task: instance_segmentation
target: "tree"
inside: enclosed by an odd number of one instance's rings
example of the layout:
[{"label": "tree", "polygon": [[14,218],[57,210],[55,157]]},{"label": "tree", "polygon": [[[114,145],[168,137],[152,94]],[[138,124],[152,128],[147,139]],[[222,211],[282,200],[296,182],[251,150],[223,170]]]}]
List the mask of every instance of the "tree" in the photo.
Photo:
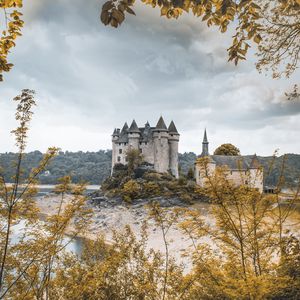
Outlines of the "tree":
[{"label": "tree", "polygon": [[[246,186],[234,186],[227,178],[227,172],[226,168],[217,167],[212,175],[208,168],[209,158],[201,158],[200,162],[206,171],[206,181],[205,192],[213,203],[212,216],[215,222],[207,221],[199,210],[187,210],[180,226],[191,239],[194,249],[193,261],[194,265],[194,296],[190,299],[195,299],[201,295],[198,299],[206,299],[208,294],[210,299],[297,299],[299,294],[299,272],[297,268],[299,263],[299,240],[291,235],[289,228],[288,219],[292,216],[294,209],[292,208],[299,196],[299,187],[295,192],[293,196],[287,200],[287,206],[280,206],[278,195],[266,195]],[[203,238],[209,238],[214,241],[214,248],[203,243]]]},{"label": "tree", "polygon": [[232,156],[236,156],[240,155],[240,150],[235,146],[229,143],[225,144],[223,144],[217,148],[214,152],[214,155],[221,155]]},{"label": "tree", "polygon": [[128,168],[128,172],[130,176],[136,168],[141,164],[143,160],[143,156],[142,155],[138,149],[129,149],[126,153],[126,157]]},{"label": "tree", "polygon": [[261,8],[261,30],[263,38],[260,44],[259,44],[257,56],[258,56],[257,68],[260,72],[263,70],[268,71],[272,71],[273,77],[276,78],[284,74],[287,78],[295,71],[298,66],[300,51],[300,24],[299,20],[300,8],[300,0],[288,0],[266,1],[261,0],[259,1]]},{"label": "tree", "polygon": [[[50,297],[54,269],[59,261],[59,254],[62,254],[68,243],[79,233],[84,231],[87,227],[89,216],[89,211],[85,205],[85,185],[72,186],[70,177],[63,178],[55,190],[60,200],[58,207],[54,207],[50,215],[45,218],[45,222],[39,222],[39,211],[34,197],[38,191],[36,185],[39,174],[44,171],[49,162],[58,152],[58,148],[49,148],[37,167],[33,168],[27,178],[23,176],[22,166],[25,153],[29,124],[33,114],[32,108],[35,106],[34,91],[26,89],[20,95],[14,98],[17,103],[16,120],[19,126],[11,132],[15,135],[18,152],[15,164],[15,172],[11,179],[13,184],[7,184],[3,175],[4,170],[0,169],[0,299],[49,299]],[[24,224],[22,232],[15,241],[12,240],[13,226],[22,222]],[[65,241],[65,230],[71,226],[70,241]],[[66,195],[69,191],[73,193],[67,199]]]},{"label": "tree", "polygon": [[293,90],[289,92],[285,93],[285,95],[288,101],[289,100],[300,100],[300,93],[298,85],[294,85]]},{"label": "tree", "polygon": [[7,57],[13,47],[15,47],[15,41],[19,35],[21,37],[21,29],[23,26],[24,22],[21,18],[22,14],[19,10],[13,8],[21,8],[23,0],[0,0],[0,10],[3,11],[4,19],[4,28],[5,28],[2,32],[0,36],[0,81],[3,81],[3,72],[9,72],[13,66],[13,64],[8,62]]},{"label": "tree", "polygon": [[[209,26],[217,26],[222,33],[226,32],[229,26],[237,24],[233,37],[232,44],[228,49],[229,61],[233,61],[236,65],[240,60],[245,60],[249,49],[253,43],[258,45],[257,55],[258,59],[256,66],[259,71],[271,71],[274,78],[284,75],[288,77],[293,73],[298,66],[300,49],[300,24],[298,19],[300,11],[300,0],[276,0],[272,1],[258,0],[199,0],[141,0],[145,4],[153,7],[160,7],[161,15],[169,18],[179,18],[184,12],[190,13],[199,18]],[[15,41],[21,34],[21,30],[24,24],[20,10],[14,8],[21,8],[23,4],[23,0],[0,0],[0,9],[3,10],[4,19],[3,23],[5,28],[0,36],[0,81],[3,80],[3,72],[8,72],[14,65],[7,61],[7,57],[13,47],[15,47]],[[125,13],[136,15],[132,8],[136,0],[109,0],[103,5],[100,18],[105,25],[110,25],[117,28],[125,19]]]},{"label": "tree", "polygon": [[[226,32],[229,26],[237,23],[233,37],[232,44],[228,49],[229,61],[233,61],[236,65],[241,60],[245,60],[248,50],[253,42],[259,45],[257,54],[258,58],[257,68],[259,71],[272,69],[273,77],[279,77],[282,73],[289,77],[297,67],[300,49],[300,25],[299,21],[300,7],[300,0],[276,0],[272,1],[256,0],[242,0],[238,1],[230,0],[209,0],[205,1],[189,0],[141,0],[145,4],[160,8],[161,14],[169,19],[173,18],[178,19],[184,12],[190,13],[199,18],[209,26],[217,26],[222,33]],[[135,14],[132,8],[136,0],[123,1],[125,0],[109,0],[103,5],[101,15],[101,21],[106,25],[110,25],[114,27],[121,25],[125,18],[125,13]],[[282,65],[284,70],[278,72],[278,67]]]}]

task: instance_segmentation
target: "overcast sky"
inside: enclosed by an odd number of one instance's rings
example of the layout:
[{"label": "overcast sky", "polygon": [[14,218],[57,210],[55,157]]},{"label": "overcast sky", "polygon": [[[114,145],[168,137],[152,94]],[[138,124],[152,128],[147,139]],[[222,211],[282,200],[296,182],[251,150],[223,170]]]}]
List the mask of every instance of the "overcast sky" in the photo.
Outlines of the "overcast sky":
[{"label": "overcast sky", "polygon": [[237,67],[227,61],[227,49],[230,45],[230,35],[221,34],[201,23],[199,19],[186,15],[177,21],[161,18],[159,10],[137,4],[135,8],[137,17],[129,15],[121,27],[117,29],[106,27],[99,22],[99,13],[102,3],[98,0],[59,0],[55,1],[34,0],[25,2],[24,15],[26,22],[22,37],[10,57],[15,66],[0,85],[0,152],[15,151],[14,142],[10,132],[15,127],[14,116],[15,103],[10,100],[24,88],[35,89],[38,107],[36,108],[28,145],[28,151],[35,150],[45,151],[48,146],[56,146],[64,150],[96,151],[100,149],[110,149],[113,127],[121,127],[125,121],[130,123],[134,117],[140,127],[148,121],[154,126],[161,114],[167,122],[174,121],[181,135],[180,150],[200,153],[204,127],[207,128],[211,152],[220,144],[229,142],[235,144],[245,154],[271,155],[275,149],[280,149],[280,153],[300,153],[300,103],[284,101],[284,92],[292,88],[295,83],[300,83],[300,71],[296,72],[291,79],[272,80],[270,76],[259,75],[254,66],[255,57],[251,54],[248,60]]}]

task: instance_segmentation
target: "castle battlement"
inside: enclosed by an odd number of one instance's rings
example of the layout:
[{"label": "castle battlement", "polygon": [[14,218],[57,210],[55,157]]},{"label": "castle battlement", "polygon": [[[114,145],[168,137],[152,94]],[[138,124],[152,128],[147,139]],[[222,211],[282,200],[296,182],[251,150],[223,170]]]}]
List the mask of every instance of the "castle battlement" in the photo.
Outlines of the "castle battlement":
[{"label": "castle battlement", "polygon": [[145,162],[152,164],[154,169],[158,172],[162,173],[169,172],[178,178],[178,154],[179,134],[173,120],[170,124],[168,128],[161,116],[155,128],[150,126],[149,122],[146,123],[144,127],[138,127],[137,123],[133,120],[130,127],[125,123],[122,129],[118,128],[115,129],[112,135],[112,171],[116,163],[127,164],[126,157],[128,149],[138,149],[141,153]]}]

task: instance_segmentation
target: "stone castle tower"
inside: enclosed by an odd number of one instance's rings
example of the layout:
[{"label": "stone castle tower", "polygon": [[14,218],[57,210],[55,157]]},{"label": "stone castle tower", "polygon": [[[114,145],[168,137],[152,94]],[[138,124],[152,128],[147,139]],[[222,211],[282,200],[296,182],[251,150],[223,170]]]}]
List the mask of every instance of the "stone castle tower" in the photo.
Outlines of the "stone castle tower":
[{"label": "stone castle tower", "polygon": [[147,122],[144,127],[138,127],[134,119],[130,127],[125,123],[122,129],[116,128],[113,133],[112,138],[112,171],[116,163],[127,164],[126,157],[127,151],[131,149],[137,149],[141,152],[144,161],[152,165],[155,171],[162,173],[169,172],[178,179],[178,154],[179,134],[173,121],[170,124],[168,129],[162,117],[159,120],[155,127],[151,127],[149,123]]}]

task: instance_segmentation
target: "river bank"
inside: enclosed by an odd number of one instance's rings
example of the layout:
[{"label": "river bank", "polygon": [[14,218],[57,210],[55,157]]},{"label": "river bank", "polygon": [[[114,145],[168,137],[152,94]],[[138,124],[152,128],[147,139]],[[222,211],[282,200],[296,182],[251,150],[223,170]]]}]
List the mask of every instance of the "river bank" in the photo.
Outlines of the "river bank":
[{"label": "river bank", "polygon": [[[164,251],[164,245],[162,233],[159,228],[155,225],[154,221],[148,218],[148,210],[146,206],[148,200],[142,199],[136,200],[131,204],[125,203],[122,199],[117,197],[113,198],[108,198],[98,192],[93,192],[94,196],[90,195],[86,205],[92,210],[91,223],[85,234],[78,237],[78,240],[83,239],[97,239],[100,235],[104,235],[109,244],[112,240],[113,230],[118,232],[122,231],[126,225],[129,225],[137,237],[139,238],[143,223],[147,219],[149,236],[147,246],[156,250]],[[169,244],[170,254],[180,261],[182,261],[181,254],[192,246],[191,240],[174,225],[169,229],[167,237]],[[157,199],[161,206],[171,209],[175,207],[186,207],[199,210],[204,219],[207,224],[213,225],[214,221],[212,211],[213,205],[208,203],[200,202],[189,205],[176,198],[172,199],[165,199],[159,196]],[[56,213],[60,203],[60,198],[57,194],[49,193],[36,197],[36,202],[40,212],[41,218],[45,219],[45,217]],[[300,220],[300,203],[296,208],[296,218],[290,219],[293,225],[300,229],[299,225],[295,220]],[[208,244],[214,248],[214,243],[209,236],[203,238],[203,242]],[[70,226],[67,228],[66,235],[72,236],[74,227]],[[65,201],[68,202],[71,196],[67,195]]]}]

